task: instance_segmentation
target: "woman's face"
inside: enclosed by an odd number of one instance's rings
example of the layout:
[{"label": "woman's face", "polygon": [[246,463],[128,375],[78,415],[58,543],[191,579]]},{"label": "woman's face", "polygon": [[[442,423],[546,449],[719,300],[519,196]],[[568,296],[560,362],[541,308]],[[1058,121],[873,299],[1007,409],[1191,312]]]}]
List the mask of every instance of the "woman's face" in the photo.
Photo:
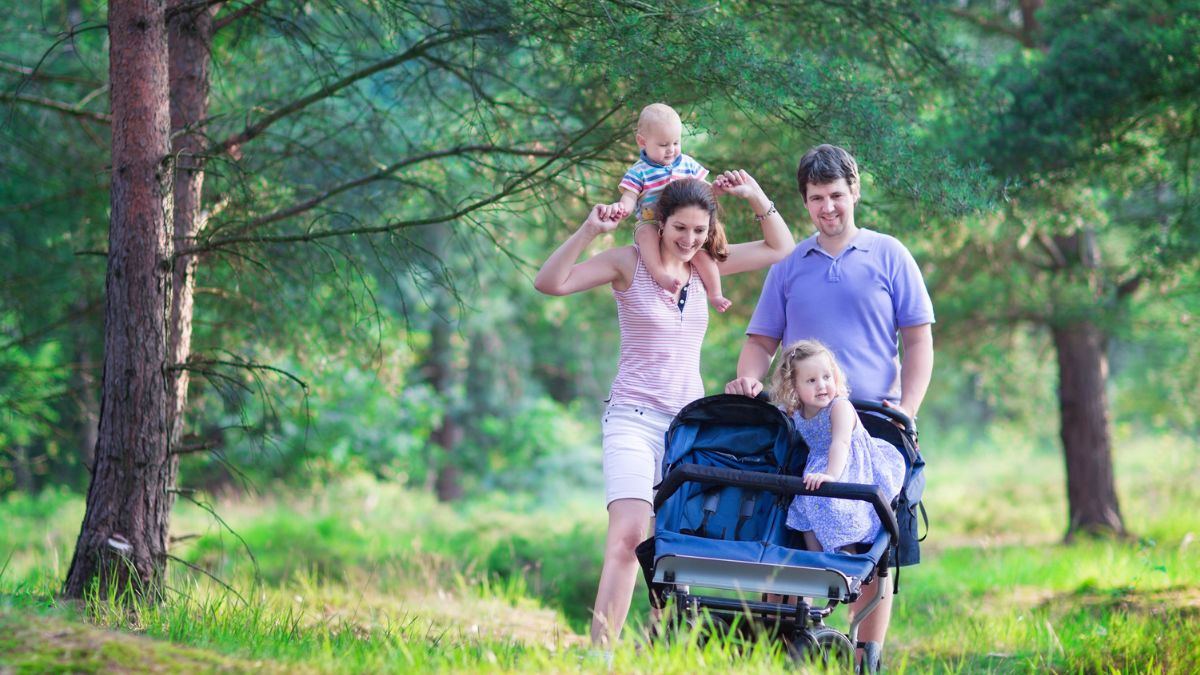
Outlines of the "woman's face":
[{"label": "woman's face", "polygon": [[671,257],[688,263],[702,247],[709,236],[711,215],[706,210],[698,206],[685,206],[675,210],[667,219],[662,231],[660,250],[663,258]]}]

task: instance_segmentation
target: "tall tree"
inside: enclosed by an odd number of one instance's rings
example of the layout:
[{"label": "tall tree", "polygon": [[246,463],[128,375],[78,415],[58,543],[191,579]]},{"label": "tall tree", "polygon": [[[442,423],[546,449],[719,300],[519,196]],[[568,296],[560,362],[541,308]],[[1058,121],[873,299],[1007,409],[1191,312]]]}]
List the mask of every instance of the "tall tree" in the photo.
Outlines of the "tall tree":
[{"label": "tall tree", "polygon": [[167,364],[166,314],[170,295],[172,191],[166,21],[166,8],[161,0],[133,0],[112,4],[109,13],[112,132],[112,195],[106,284],[105,349],[102,403],[93,477],[88,493],[86,514],[65,585],[67,596],[82,597],[90,582],[98,579],[102,593],[130,586],[157,591],[166,560],[170,509],[173,503],[174,463],[168,453]]},{"label": "tall tree", "polygon": [[[1148,283],[1172,278],[1194,248],[1200,219],[1194,206],[1195,179],[1190,170],[1197,139],[1200,25],[1194,3],[1063,2],[1047,7],[1037,0],[1010,3],[965,3],[950,12],[980,31],[975,54],[985,66],[983,96],[967,99],[956,128],[943,130],[958,151],[985,158],[1009,199],[1002,228],[978,228],[974,243],[954,252],[961,260],[947,262],[947,281],[972,294],[1004,292],[961,305],[966,317],[1033,323],[1047,330],[1057,363],[1060,435],[1066,466],[1068,509],[1067,539],[1079,533],[1125,533],[1113,473],[1110,401],[1107,396],[1109,344],[1130,314],[1131,303],[1156,301],[1142,291]],[[981,265],[961,262],[982,257],[989,260]]]}]

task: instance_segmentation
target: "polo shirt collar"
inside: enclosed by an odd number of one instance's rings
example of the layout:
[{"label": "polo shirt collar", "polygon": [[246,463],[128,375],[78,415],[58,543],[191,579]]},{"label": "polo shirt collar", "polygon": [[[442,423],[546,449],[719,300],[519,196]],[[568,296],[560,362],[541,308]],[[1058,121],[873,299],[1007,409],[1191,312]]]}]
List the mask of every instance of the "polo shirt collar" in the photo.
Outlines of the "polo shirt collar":
[{"label": "polo shirt collar", "polygon": [[[869,251],[877,239],[878,234],[865,228],[859,228],[859,229],[853,240],[847,245],[843,252],[853,249],[865,251]],[[817,241],[817,235],[814,235],[797,245],[801,257],[807,256],[811,252],[818,251],[825,253],[820,247]]]},{"label": "polo shirt collar", "polygon": [[640,150],[640,160],[654,167],[663,168],[675,168],[681,163],[683,155],[682,153],[676,156],[676,157],[670,165],[661,164],[649,159],[645,151],[646,150]]}]

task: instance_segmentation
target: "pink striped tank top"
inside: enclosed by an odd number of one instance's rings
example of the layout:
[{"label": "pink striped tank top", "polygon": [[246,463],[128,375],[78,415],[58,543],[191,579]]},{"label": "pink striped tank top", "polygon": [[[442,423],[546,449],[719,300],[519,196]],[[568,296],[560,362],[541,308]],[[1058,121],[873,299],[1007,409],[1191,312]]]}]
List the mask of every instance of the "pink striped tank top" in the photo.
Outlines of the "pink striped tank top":
[{"label": "pink striped tank top", "polygon": [[618,370],[611,387],[610,403],[642,405],[674,416],[683,406],[705,395],[700,373],[701,347],[709,319],[704,286],[693,268],[685,289],[687,294],[681,310],[675,298],[656,283],[646,269],[638,251],[636,270],[630,287],[624,291],[614,290],[621,337]]}]

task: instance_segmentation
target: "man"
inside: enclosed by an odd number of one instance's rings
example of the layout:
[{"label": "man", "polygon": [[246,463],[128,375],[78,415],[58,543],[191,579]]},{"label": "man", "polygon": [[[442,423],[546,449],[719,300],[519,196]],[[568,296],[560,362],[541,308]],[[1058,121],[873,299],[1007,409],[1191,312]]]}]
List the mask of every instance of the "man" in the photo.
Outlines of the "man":
[{"label": "man", "polygon": [[[915,419],[928,387],[933,367],[933,309],[921,272],[909,251],[893,237],[856,226],[854,211],[861,194],[857,162],[844,148],[823,144],[806,153],[798,166],[798,188],[818,233],[798,244],[790,256],[772,267],[749,325],[737,367],[737,378],[726,384],[726,393],[756,396],[761,390],[772,360],[781,343],[787,345],[799,339],[816,339],[831,347],[843,367],[853,398],[880,402]],[[890,584],[885,584],[885,598],[860,627],[859,641],[883,643],[890,618],[892,599]],[[873,595],[875,580],[852,609],[857,613]]]}]

